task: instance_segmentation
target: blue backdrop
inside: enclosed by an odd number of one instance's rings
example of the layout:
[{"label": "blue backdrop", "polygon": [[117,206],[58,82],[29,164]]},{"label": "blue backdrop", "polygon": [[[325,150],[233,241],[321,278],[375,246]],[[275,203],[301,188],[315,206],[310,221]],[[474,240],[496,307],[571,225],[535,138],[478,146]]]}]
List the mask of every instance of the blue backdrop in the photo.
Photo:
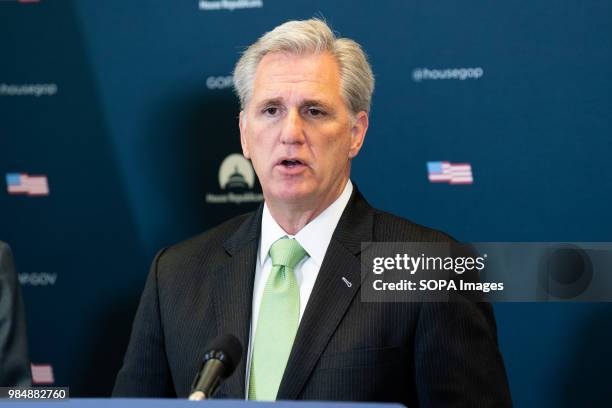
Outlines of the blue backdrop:
[{"label": "blue backdrop", "polygon": [[[174,243],[257,206],[257,202],[218,203],[208,197],[230,193],[219,184],[219,169],[226,156],[240,152],[237,123],[238,103],[231,90],[231,72],[241,49],[285,20],[323,16],[341,34],[361,42],[368,54],[377,79],[370,127],[364,149],[354,163],[352,178],[373,205],[447,232],[464,241],[611,241],[612,151],[612,6],[606,1],[402,1],[281,1],[277,0],[85,1],[41,0],[37,2],[0,1],[0,174],[21,173],[47,176],[50,195],[31,196],[0,191],[0,238],[11,244],[24,291],[32,362],[52,365],[56,384],[70,386],[72,396],[108,396],[125,350],[134,313],[151,258],[159,247]],[[542,407],[598,406],[609,404],[612,331],[612,305],[580,303],[495,304],[500,341],[516,406]],[[456,185],[428,182],[426,161],[471,163],[474,184]],[[256,183],[235,194],[253,198],[261,191]]]}]

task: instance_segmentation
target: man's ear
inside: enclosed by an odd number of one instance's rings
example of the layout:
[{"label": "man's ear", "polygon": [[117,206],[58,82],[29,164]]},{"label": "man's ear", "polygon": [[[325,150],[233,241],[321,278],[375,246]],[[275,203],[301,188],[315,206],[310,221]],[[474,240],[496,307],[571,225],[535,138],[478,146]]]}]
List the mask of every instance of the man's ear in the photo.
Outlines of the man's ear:
[{"label": "man's ear", "polygon": [[244,111],[245,110],[241,110],[239,116],[239,120],[240,138],[243,155],[246,159],[250,159],[250,155],[246,139],[246,134],[245,130],[246,124],[246,117]]},{"label": "man's ear", "polygon": [[364,142],[365,137],[369,124],[368,114],[364,111],[360,111],[356,116],[355,122],[351,130],[351,144],[349,152],[349,158],[351,159],[357,156]]}]

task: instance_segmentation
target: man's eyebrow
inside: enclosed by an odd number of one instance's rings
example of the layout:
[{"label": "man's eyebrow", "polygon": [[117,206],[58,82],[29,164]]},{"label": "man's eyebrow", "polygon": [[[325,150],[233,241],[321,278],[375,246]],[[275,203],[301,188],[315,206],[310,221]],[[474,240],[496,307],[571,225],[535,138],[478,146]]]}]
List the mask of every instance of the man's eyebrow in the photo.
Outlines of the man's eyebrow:
[{"label": "man's eyebrow", "polygon": [[[300,103],[300,107],[306,107],[319,106],[324,108],[328,110],[333,110],[333,105],[319,99],[306,99]],[[281,105],[285,102],[282,97],[271,98],[265,99],[256,104],[258,110],[267,106],[274,106]]]},{"label": "man's eyebrow", "polygon": [[279,97],[275,98],[271,98],[260,101],[257,105],[258,108],[262,108],[269,105],[280,105],[283,103],[283,99]]},{"label": "man's eyebrow", "polygon": [[309,99],[302,101],[300,105],[302,107],[307,107],[318,106],[330,111],[333,109],[333,105],[326,102],[322,100],[316,99]]}]

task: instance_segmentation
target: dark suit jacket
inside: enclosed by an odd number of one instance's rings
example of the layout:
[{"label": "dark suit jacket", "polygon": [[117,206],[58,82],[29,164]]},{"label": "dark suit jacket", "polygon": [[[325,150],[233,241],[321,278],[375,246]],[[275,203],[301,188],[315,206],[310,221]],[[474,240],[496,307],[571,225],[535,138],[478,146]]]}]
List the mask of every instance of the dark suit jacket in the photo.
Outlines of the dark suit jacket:
[{"label": "dark suit jacket", "polygon": [[[368,303],[360,301],[360,254],[362,242],[408,241],[443,242],[451,240],[448,236],[370,207],[356,188],[333,235],[300,325],[278,394],[278,399],[296,399],[399,402],[411,407],[503,407],[511,405],[504,365],[497,346],[495,322],[490,304],[469,302],[439,303]],[[257,212],[235,218],[201,235],[161,251],[155,257],[136,316],[124,364],[118,375],[114,390],[114,396],[186,397],[208,342],[219,334],[233,333],[246,348],[249,338],[253,285],[263,205]],[[243,399],[245,395],[245,355],[234,374],[222,384],[216,397]],[[343,281],[343,276],[354,284],[349,288]]]},{"label": "dark suit jacket", "polygon": [[7,244],[0,241],[0,387],[27,387],[31,385],[30,361],[28,357],[25,316],[20,287],[13,261],[11,250]]}]

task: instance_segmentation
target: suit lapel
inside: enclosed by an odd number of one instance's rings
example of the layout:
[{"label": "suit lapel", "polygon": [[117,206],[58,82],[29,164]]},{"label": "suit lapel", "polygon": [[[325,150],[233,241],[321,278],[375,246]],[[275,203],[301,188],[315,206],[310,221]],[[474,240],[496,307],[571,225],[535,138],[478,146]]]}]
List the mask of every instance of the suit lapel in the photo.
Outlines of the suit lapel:
[{"label": "suit lapel", "polygon": [[[355,187],[351,198],[334,232],[298,330],[288,363],[277,396],[278,400],[297,399],[320,357],[358,291],[361,283],[360,260],[361,243],[372,241],[373,211]],[[350,286],[346,284],[343,278],[350,282]]]},{"label": "suit lapel", "polygon": [[236,371],[221,386],[218,393],[230,398],[243,399],[245,394],[245,379],[246,365],[252,307],[252,295],[258,244],[263,206],[260,206],[259,210],[247,218],[239,228],[223,245],[231,258],[216,271],[214,285],[215,313],[217,321],[217,334],[233,334],[238,338],[243,346],[242,356]]}]

